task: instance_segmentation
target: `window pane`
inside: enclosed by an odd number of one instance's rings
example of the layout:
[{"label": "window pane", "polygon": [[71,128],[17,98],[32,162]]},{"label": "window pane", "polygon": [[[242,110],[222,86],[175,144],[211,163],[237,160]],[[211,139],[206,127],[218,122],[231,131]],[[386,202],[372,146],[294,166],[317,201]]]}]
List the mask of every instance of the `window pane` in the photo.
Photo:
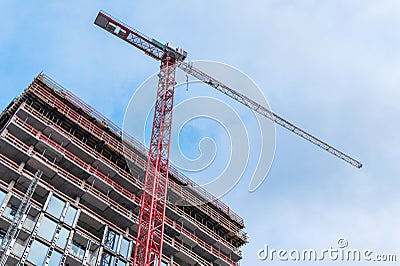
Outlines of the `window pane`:
[{"label": "window pane", "polygon": [[21,257],[25,249],[25,248],[24,244],[22,240],[17,240],[12,248],[12,252],[19,257]]},{"label": "window pane", "polygon": [[129,250],[129,246],[130,242],[127,239],[123,238],[122,240],[120,249],[119,254],[120,254],[126,258],[128,258],[129,254],[128,255]]},{"label": "window pane", "polygon": [[4,210],[3,215],[4,216],[8,218],[13,221],[15,217],[16,213],[18,209],[18,207],[13,205],[8,204]]},{"label": "window pane", "polygon": [[2,243],[4,238],[6,234],[6,230],[2,228],[0,228],[0,246],[1,244]]},{"label": "window pane", "polygon": [[64,220],[65,223],[71,226],[72,226],[75,216],[77,212],[77,209],[71,206],[69,206],[66,213]]},{"label": "window pane", "polygon": [[114,251],[116,251],[118,243],[119,237],[119,235],[115,232],[109,229],[107,233],[106,241],[105,242],[105,246]]},{"label": "window pane", "polygon": [[60,218],[65,204],[65,202],[58,198],[53,195],[51,198],[46,211],[54,216],[58,218]]},{"label": "window pane", "polygon": [[50,266],[60,265],[59,264],[62,258],[62,254],[59,252],[55,250],[54,250],[51,255],[49,265]]},{"label": "window pane", "polygon": [[39,227],[38,234],[38,235],[47,240],[50,242],[52,241],[53,237],[57,224],[53,221],[46,217],[44,217],[41,222]]},{"label": "window pane", "polygon": [[32,231],[35,225],[36,221],[35,222],[35,217],[34,217],[30,215],[28,215],[23,224],[23,227],[29,231]]},{"label": "window pane", "polygon": [[124,262],[120,260],[119,260],[117,264],[117,266],[126,266],[126,262]]},{"label": "window pane", "polygon": [[42,265],[44,261],[47,251],[48,247],[42,243],[35,240],[32,245],[27,259],[31,262],[36,265]]},{"label": "window pane", "polygon": [[46,211],[51,214],[55,217],[60,218],[61,216],[61,214],[64,208],[65,202],[58,198],[53,195],[52,195],[50,199],[50,201]]},{"label": "window pane", "polygon": [[6,193],[4,191],[0,190],[0,206],[2,204],[6,196]]},{"label": "window pane", "polygon": [[105,251],[106,252],[103,252],[100,264],[100,266],[109,266],[114,265],[115,257],[109,253]]},{"label": "window pane", "polygon": [[89,250],[89,256],[88,254],[87,264],[91,266],[95,266],[96,265],[97,257],[99,249],[99,248],[94,249],[96,250]]},{"label": "window pane", "polygon": [[73,242],[71,246],[70,253],[73,254],[73,255],[81,260],[83,259],[85,251],[85,247],[82,246],[78,243],[77,242]]},{"label": "window pane", "polygon": [[67,229],[63,227],[64,228],[61,228],[59,236],[56,245],[63,249],[64,249],[67,243],[68,238],[70,233],[70,230]]}]

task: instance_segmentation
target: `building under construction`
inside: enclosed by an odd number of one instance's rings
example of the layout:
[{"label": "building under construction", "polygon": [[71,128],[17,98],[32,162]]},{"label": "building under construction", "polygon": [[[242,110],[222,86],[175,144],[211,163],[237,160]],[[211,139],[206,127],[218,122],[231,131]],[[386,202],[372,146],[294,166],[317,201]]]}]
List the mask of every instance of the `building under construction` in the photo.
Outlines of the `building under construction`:
[{"label": "building under construction", "polygon": [[[3,111],[0,118],[0,236],[1,240],[0,265],[131,265],[138,226],[138,218],[147,161],[147,149],[94,109],[45,75],[40,74],[30,86]],[[163,248],[163,260],[166,265],[238,265],[242,257],[241,248],[247,241],[243,220],[227,206],[170,166]]]}]

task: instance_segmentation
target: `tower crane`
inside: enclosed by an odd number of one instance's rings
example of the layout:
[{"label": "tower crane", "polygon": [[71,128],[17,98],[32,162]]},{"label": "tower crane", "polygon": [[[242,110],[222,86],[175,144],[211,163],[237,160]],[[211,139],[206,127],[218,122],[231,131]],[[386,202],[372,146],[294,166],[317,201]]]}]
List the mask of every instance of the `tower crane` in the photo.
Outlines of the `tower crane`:
[{"label": "tower crane", "polygon": [[169,43],[163,44],[155,39],[151,38],[128,26],[101,10],[93,23],[139,49],[154,59],[161,62],[153,123],[147,164],[139,218],[139,222],[133,261],[133,266],[140,266],[161,265],[163,237],[168,179],[169,155],[175,80],[176,69],[178,68],[224,94],[230,97],[254,111],[312,143],[357,168],[361,168],[363,164],[330,145],[308,133],[249,98],[190,64],[184,61],[187,56],[187,52]]}]

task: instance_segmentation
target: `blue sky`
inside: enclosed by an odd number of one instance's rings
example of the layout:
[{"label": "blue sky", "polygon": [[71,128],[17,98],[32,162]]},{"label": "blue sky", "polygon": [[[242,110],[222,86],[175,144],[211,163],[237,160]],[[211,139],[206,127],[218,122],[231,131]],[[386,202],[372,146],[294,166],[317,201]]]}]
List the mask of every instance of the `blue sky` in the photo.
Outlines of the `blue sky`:
[{"label": "blue sky", "polygon": [[[261,88],[275,112],[362,161],[365,168],[358,170],[327,154],[283,129],[277,127],[277,142],[275,159],[267,179],[259,189],[252,194],[247,191],[249,177],[244,177],[224,199],[235,210],[244,217],[250,242],[244,249],[243,265],[267,265],[257,259],[256,251],[266,244],[275,249],[310,248],[321,249],[335,246],[338,237],[346,237],[351,248],[372,249],[379,253],[396,253],[400,259],[400,235],[397,227],[400,222],[399,162],[400,74],[400,36],[398,32],[400,24],[400,3],[394,0],[276,1],[163,1],[80,1],[72,4],[67,1],[24,1],[24,4],[1,0],[0,5],[0,16],[3,22],[0,40],[0,79],[2,84],[0,106],[5,107],[13,97],[18,96],[39,72],[43,71],[120,125],[129,99],[136,88],[158,69],[158,63],[142,53],[94,26],[93,21],[100,8],[139,30],[164,42],[170,41],[186,49],[190,60],[213,60],[223,62],[238,68],[250,76]],[[309,265],[305,262],[273,262],[274,265]],[[322,265],[341,265],[345,262],[326,262]]]}]

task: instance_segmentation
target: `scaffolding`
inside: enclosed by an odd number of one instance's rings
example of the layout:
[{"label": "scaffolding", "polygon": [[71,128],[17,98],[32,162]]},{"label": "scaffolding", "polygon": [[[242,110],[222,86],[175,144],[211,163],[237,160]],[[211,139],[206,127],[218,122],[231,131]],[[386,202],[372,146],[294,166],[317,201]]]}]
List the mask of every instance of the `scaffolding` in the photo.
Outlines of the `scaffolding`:
[{"label": "scaffolding", "polygon": [[2,241],[0,251],[1,256],[0,263],[1,266],[5,266],[13,245],[15,243],[18,234],[22,227],[22,223],[23,223],[29,211],[30,206],[30,202],[37,185],[38,181],[43,173],[39,169],[32,179],[22,200],[16,213],[13,221],[8,229],[6,234]]}]

